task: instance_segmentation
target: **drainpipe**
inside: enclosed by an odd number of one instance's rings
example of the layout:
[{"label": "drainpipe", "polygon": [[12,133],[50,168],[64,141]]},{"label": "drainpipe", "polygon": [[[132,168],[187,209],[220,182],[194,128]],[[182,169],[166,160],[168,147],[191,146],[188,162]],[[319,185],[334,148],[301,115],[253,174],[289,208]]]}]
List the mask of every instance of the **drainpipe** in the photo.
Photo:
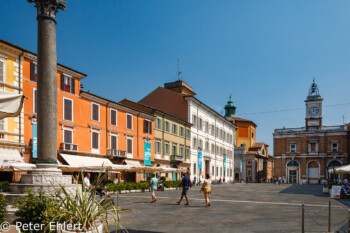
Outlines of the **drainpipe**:
[{"label": "drainpipe", "polygon": [[140,113],[138,113],[137,116],[137,157],[139,154],[139,117]]},{"label": "drainpipe", "polygon": [[107,150],[108,152],[108,107],[110,103],[109,100],[106,105],[106,155],[108,155]]},{"label": "drainpipe", "polygon": [[[19,65],[18,80],[18,92],[20,95],[21,91],[21,64],[21,57],[23,56],[24,52],[23,50],[21,54],[18,58],[19,60]],[[21,133],[22,129],[21,124],[22,123],[21,116],[21,112],[19,116],[19,142],[20,144],[22,140]]]}]

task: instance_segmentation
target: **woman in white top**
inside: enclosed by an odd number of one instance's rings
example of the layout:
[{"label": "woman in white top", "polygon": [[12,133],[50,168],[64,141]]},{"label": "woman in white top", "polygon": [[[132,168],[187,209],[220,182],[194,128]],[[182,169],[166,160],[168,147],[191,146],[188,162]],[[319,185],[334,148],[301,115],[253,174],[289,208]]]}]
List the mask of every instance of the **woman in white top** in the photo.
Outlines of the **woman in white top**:
[{"label": "woman in white top", "polygon": [[203,191],[205,199],[206,205],[206,207],[210,206],[209,195],[210,193],[211,195],[211,182],[210,175],[208,174],[206,174],[206,178],[203,183],[202,187],[200,191],[201,192]]}]

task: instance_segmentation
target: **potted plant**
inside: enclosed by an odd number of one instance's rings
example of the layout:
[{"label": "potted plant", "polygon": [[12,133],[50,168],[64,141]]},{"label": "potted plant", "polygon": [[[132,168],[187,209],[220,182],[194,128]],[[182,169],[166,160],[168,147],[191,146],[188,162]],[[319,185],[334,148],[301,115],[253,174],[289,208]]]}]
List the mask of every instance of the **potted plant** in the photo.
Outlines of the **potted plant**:
[{"label": "potted plant", "polygon": [[[72,232],[72,229],[57,229],[59,233],[74,233],[78,232],[95,233],[110,232],[108,219],[113,219],[116,229],[116,230],[123,229],[119,221],[118,211],[122,210],[121,208],[114,206],[110,200],[96,200],[96,193],[98,188],[102,183],[105,178],[105,173],[103,175],[101,170],[95,183],[89,191],[86,191],[84,181],[81,190],[81,186],[77,184],[77,191],[72,194],[62,186],[56,190],[56,197],[60,206],[60,210],[56,217],[51,220],[60,223],[70,224],[80,227]],[[82,179],[84,179],[83,172],[82,174]]]}]

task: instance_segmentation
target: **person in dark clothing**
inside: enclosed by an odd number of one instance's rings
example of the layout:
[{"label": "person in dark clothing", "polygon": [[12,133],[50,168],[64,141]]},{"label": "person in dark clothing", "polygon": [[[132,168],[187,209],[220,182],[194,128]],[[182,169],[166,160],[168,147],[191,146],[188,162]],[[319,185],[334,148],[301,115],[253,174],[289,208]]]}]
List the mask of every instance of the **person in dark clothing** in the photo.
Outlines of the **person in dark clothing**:
[{"label": "person in dark clothing", "polygon": [[190,182],[189,178],[185,172],[184,175],[184,176],[179,186],[183,185],[182,186],[183,188],[180,200],[176,203],[179,204],[180,204],[183,199],[183,197],[185,197],[187,202],[185,205],[189,205],[189,199],[187,193],[190,186]]}]

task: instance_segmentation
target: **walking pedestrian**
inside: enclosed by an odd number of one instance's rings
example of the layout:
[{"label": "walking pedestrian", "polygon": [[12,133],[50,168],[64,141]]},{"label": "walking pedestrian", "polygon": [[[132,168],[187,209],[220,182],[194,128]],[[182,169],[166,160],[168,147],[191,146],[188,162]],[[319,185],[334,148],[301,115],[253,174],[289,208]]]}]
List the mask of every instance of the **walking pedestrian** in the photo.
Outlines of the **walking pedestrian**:
[{"label": "walking pedestrian", "polygon": [[196,179],[197,181],[196,175],[194,178],[193,185],[196,186]]},{"label": "walking pedestrian", "polygon": [[190,186],[190,182],[189,178],[186,173],[185,171],[183,174],[184,175],[182,180],[179,186],[183,185],[182,186],[183,188],[180,200],[176,203],[179,204],[180,204],[183,199],[184,196],[186,199],[186,204],[184,205],[189,205],[189,199],[187,193]]},{"label": "walking pedestrian", "polygon": [[86,176],[84,178],[84,182],[86,191],[88,192],[92,186],[90,182],[91,173],[90,175],[90,173],[86,173]]},{"label": "walking pedestrian", "polygon": [[158,180],[155,176],[155,174],[152,174],[152,177],[150,181],[151,191],[152,199],[151,203],[157,202],[156,201],[155,189],[156,191],[157,189]]},{"label": "walking pedestrian", "polygon": [[208,174],[206,174],[206,178],[203,183],[202,187],[200,191],[201,192],[203,191],[205,199],[206,205],[206,207],[210,206],[209,196],[211,193],[211,182],[210,175]]}]

